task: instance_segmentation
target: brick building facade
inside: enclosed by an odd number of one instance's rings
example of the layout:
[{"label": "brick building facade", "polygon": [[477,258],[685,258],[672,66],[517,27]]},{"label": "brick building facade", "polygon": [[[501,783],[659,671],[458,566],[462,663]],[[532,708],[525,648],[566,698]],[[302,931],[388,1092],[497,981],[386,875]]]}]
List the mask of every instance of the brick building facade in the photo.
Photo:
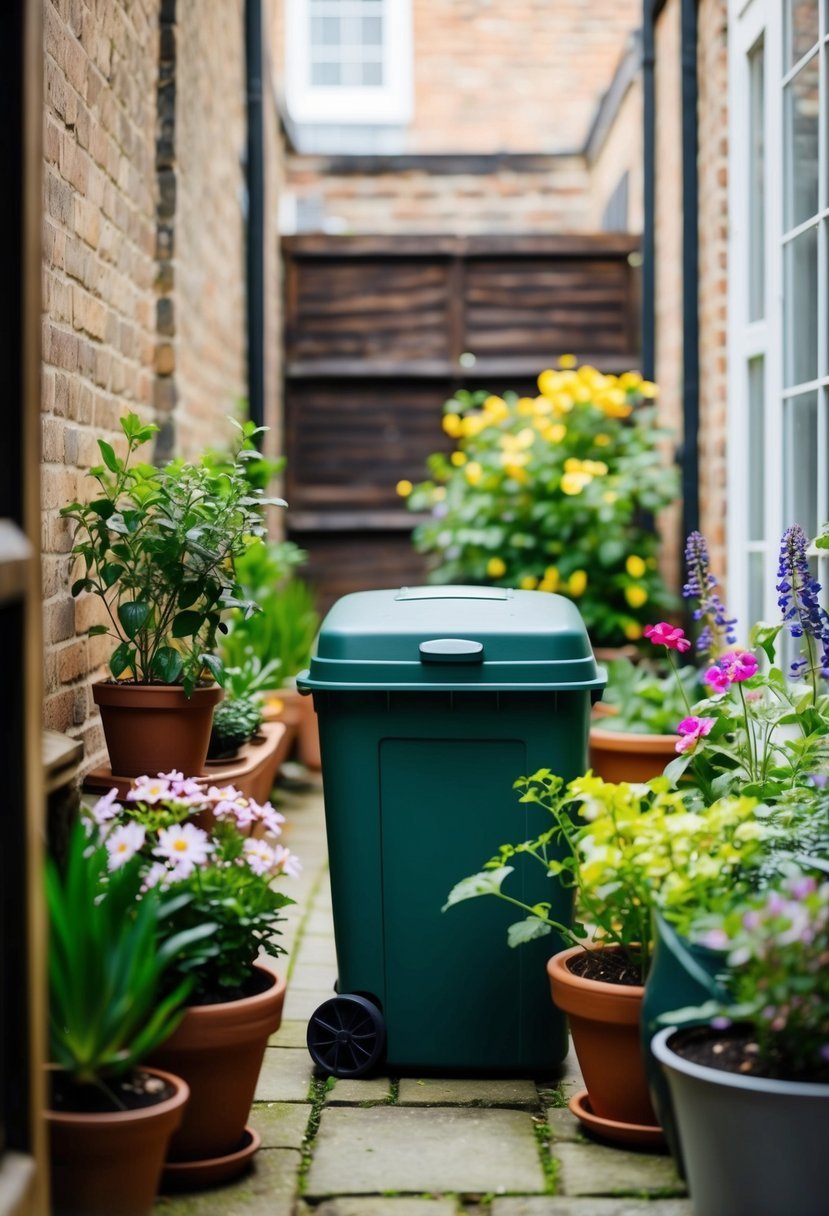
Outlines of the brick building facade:
[{"label": "brick building facade", "polygon": [[[130,409],[161,426],[154,455],[190,454],[227,440],[227,418],[247,394],[245,266],[246,177],[244,0],[117,0],[97,7],[82,0],[45,0],[43,296],[42,523],[44,626],[44,725],[83,738],[88,765],[102,753],[102,738],[88,688],[109,655],[109,640],[83,636],[99,609],[93,597],[70,598],[71,531],[58,514],[62,505],[88,493],[87,469],[98,461],[97,438],[118,442],[118,418]],[[265,421],[275,426],[270,449],[278,445],[278,280],[276,220],[282,138],[270,86],[265,90],[267,206]]]}]

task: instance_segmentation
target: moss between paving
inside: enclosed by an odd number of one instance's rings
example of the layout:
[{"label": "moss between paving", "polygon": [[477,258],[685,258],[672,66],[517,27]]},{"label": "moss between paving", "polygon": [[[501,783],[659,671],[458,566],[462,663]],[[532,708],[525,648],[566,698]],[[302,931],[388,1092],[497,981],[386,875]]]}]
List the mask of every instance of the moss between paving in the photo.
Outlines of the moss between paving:
[{"label": "moss between paving", "polygon": [[300,1163],[300,1153],[289,1149],[268,1149],[259,1151],[256,1157],[256,1168],[242,1180],[234,1184],[188,1195],[163,1197],[158,1199],[153,1210],[158,1216],[256,1216],[293,1216],[296,1186]]}]

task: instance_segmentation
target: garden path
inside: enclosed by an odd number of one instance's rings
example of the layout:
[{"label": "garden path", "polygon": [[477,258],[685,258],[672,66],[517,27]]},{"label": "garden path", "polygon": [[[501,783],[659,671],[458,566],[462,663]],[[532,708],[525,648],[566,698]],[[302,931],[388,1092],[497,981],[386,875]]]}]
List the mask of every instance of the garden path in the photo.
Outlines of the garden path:
[{"label": "garden path", "polygon": [[154,1211],[160,1216],[689,1216],[690,1206],[669,1157],[608,1148],[584,1137],[566,1107],[567,1097],[582,1084],[573,1057],[568,1059],[561,1078],[534,1081],[434,1079],[380,1077],[359,1081],[318,1078],[304,1043],[307,1019],[332,992],[336,969],[321,786],[297,783],[280,789],[279,805],[288,818],[285,842],[301,857],[305,870],[290,892],[297,901],[284,935],[290,958],[283,1024],[266,1051],[251,1121],[263,1138],[253,1171],[233,1184],[191,1195],[159,1198]]}]

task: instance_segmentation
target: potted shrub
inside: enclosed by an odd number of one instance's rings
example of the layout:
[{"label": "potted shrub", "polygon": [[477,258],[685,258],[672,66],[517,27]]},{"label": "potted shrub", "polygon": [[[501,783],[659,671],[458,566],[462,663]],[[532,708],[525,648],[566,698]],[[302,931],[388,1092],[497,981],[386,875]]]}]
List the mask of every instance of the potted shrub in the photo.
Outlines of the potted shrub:
[{"label": "potted shrub", "polygon": [[294,902],[272,886],[278,875],[298,873],[297,859],[278,841],[284,817],[268,803],[259,804],[231,787],[205,789],[175,771],[155,778],[140,777],[121,804],[113,791],[97,802],[89,815],[108,848],[113,839],[127,838],[140,863],[144,886],[166,892],[173,904],[165,928],[173,937],[208,922],[213,930],[177,957],[170,981],[186,978],[192,983],[186,1011],[174,1034],[152,1056],[153,1064],[176,1071],[188,1084],[193,1098],[170,1147],[164,1185],[202,1184],[222,1180],[244,1169],[259,1144],[254,1134],[245,1126],[268,1038],[279,1027],[286,982],[258,960],[261,952],[276,959],[283,951],[277,939],[284,908]]},{"label": "potted shrub", "polygon": [[485,583],[566,595],[577,601],[595,648],[637,642],[654,611],[675,607],[658,571],[658,537],[642,521],[671,503],[679,492],[676,470],[663,463],[658,448],[665,434],[657,428],[653,400],[657,388],[634,372],[609,377],[565,357],[559,370],[545,370],[538,376],[538,396],[461,391],[446,403],[442,427],[457,446],[451,453],[438,452],[429,458],[430,479],[415,486],[405,480],[396,487],[412,510],[430,514],[414,531],[414,546],[433,560],[430,581],[441,583]]},{"label": "potted shrub", "polygon": [[72,502],[61,513],[77,523],[73,553],[82,560],[83,570],[72,586],[73,596],[90,593],[101,599],[107,620],[88,629],[90,636],[107,635],[117,643],[109,660],[110,678],[93,685],[93,697],[100,708],[113,774],[131,776],[179,767],[196,774],[203,770],[214,707],[222,695],[223,668],[215,646],[227,608],[255,609],[240,599],[234,563],[250,546],[260,544],[265,530],[262,509],[267,502],[285,504],[251,488],[245,466],[256,454],[245,447],[258,428],[243,426],[230,468],[218,467],[208,461],[190,463],[175,459],[162,468],[134,461],[135,451],[149,440],[157,428],[130,413],[120,421],[128,446],[122,459],[106,441],[98,440],[103,463],[90,471],[98,483],[98,493],[89,503]]},{"label": "potted shrub", "polygon": [[158,892],[149,892],[140,900],[140,865],[124,860],[123,835],[111,838],[111,848],[92,847],[79,824],[70,838],[65,873],[50,858],[46,864],[46,889],[49,923],[50,1070],[47,1122],[54,1211],[60,1216],[144,1216],[151,1211],[169,1139],[180,1124],[189,1090],[180,1077],[144,1065],[145,1057],[177,1027],[192,980],[174,980],[163,997],[160,988],[178,951],[212,930],[210,925],[159,941],[163,904]]},{"label": "potted shrub", "polygon": [[673,1020],[708,1018],[708,1025],[682,1030],[670,1025],[658,1032],[652,1044],[670,1088],[695,1216],[739,1216],[783,1212],[796,1216],[817,1216],[826,1210],[825,1153],[829,1125],[829,881],[796,870],[774,884],[736,904],[724,916],[704,918],[707,928],[701,942],[726,952],[728,997],[666,1015]]}]

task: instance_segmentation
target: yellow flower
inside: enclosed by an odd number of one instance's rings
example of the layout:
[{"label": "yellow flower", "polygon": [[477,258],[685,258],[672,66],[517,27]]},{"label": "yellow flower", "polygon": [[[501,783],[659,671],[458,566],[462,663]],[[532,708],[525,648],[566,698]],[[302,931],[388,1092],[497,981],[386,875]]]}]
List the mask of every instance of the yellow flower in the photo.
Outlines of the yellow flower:
[{"label": "yellow flower", "polygon": [[490,395],[483,401],[483,407],[487,412],[500,413],[502,410],[508,412],[508,408],[505,401],[500,397],[496,395]]},{"label": "yellow flower", "polygon": [[534,399],[533,406],[533,413],[539,418],[547,417],[552,411],[552,406],[550,400],[544,396],[539,396]]},{"label": "yellow flower", "polygon": [[451,437],[456,438],[461,435],[461,419],[459,415],[455,413],[448,413],[443,416],[442,425],[444,432]]},{"label": "yellow flower", "polygon": [[529,448],[535,443],[535,431],[530,427],[525,427],[519,432],[515,438],[517,446],[521,448]]},{"label": "yellow flower", "polygon": [[470,437],[475,437],[486,427],[487,421],[481,414],[470,414],[461,419],[460,424],[460,431],[463,436]]},{"label": "yellow flower", "polygon": [[625,418],[629,416],[633,408],[632,404],[628,401],[627,396],[623,391],[617,388],[611,388],[596,394],[595,403],[609,417]]},{"label": "yellow flower", "polygon": [[507,476],[523,484],[527,484],[529,480],[529,476],[526,470],[514,460],[505,464],[505,472]]},{"label": "yellow flower", "polygon": [[522,577],[519,585],[521,589],[528,590],[534,590],[538,585],[538,579],[534,576],[529,575]]},{"label": "yellow flower", "polygon": [[567,429],[565,425],[561,423],[556,423],[548,425],[541,433],[543,437],[550,442],[556,444],[562,442],[567,434]]},{"label": "yellow flower", "polygon": [[465,467],[465,476],[468,483],[474,486],[480,482],[483,470],[480,464],[475,461],[470,461]]},{"label": "yellow flower", "polygon": [[452,464],[457,467],[461,467],[466,464],[467,460],[466,454],[463,451],[457,450],[451,453],[450,459]]},{"label": "yellow flower", "polygon": [[397,482],[396,489],[397,494],[402,497],[408,497],[411,493],[413,489],[413,484],[408,479],[403,479]]},{"label": "yellow flower", "polygon": [[611,441],[610,436],[604,433],[598,433],[594,439],[596,446],[603,447],[608,446]]},{"label": "yellow flower", "polygon": [[525,396],[521,396],[516,404],[517,411],[524,417],[536,412],[536,399]]},{"label": "yellow flower", "polygon": [[499,557],[491,557],[487,563],[486,570],[488,576],[494,578],[500,578],[506,573],[506,563]]},{"label": "yellow flower", "polygon": [[589,473],[594,476],[605,476],[608,472],[608,467],[604,462],[587,460],[582,463],[582,471]]},{"label": "yellow flower", "polygon": [[643,606],[648,600],[648,594],[645,588],[639,585],[625,587],[624,594],[626,599],[631,608],[637,609]]},{"label": "yellow flower", "polygon": [[654,382],[644,380],[639,384],[638,389],[639,393],[644,397],[650,399],[657,398],[659,391],[658,387]]},{"label": "yellow flower", "polygon": [[626,638],[630,641],[635,641],[642,637],[642,626],[636,621],[630,620],[625,623],[623,627],[623,631]]},{"label": "yellow flower", "polygon": [[563,392],[558,392],[551,400],[552,409],[554,414],[559,417],[570,412],[573,407],[574,399],[571,394]]},{"label": "yellow flower", "polygon": [[587,586],[588,578],[586,571],[582,570],[575,570],[568,579],[567,587],[568,593],[575,597],[580,597],[584,592]]},{"label": "yellow flower", "polygon": [[554,593],[560,588],[560,576],[557,567],[551,566],[546,568],[543,578],[539,584],[538,589],[542,591]]},{"label": "yellow flower", "polygon": [[591,474],[582,472],[565,472],[561,479],[560,485],[561,491],[569,496],[575,496],[581,493],[582,491],[593,479]]},{"label": "yellow flower", "polygon": [[641,373],[637,371],[627,371],[619,377],[619,386],[625,389],[630,388],[637,388],[643,383],[643,379]]},{"label": "yellow flower", "polygon": [[560,368],[565,369],[574,369],[577,365],[577,358],[571,354],[564,354],[559,357],[558,363]]},{"label": "yellow flower", "polygon": [[590,402],[592,398],[592,393],[590,387],[585,384],[580,384],[574,388],[573,393],[576,402],[583,404]]},{"label": "yellow flower", "polygon": [[574,457],[570,457],[565,460],[564,465],[564,470],[569,473],[582,471],[582,462],[578,459]]},{"label": "yellow flower", "polygon": [[645,562],[639,555],[631,554],[627,559],[625,564],[627,572],[631,577],[639,579],[643,577],[646,572],[647,567]]},{"label": "yellow flower", "polygon": [[537,384],[540,392],[545,396],[552,396],[558,389],[560,381],[558,373],[550,368],[541,372],[537,379]]}]

